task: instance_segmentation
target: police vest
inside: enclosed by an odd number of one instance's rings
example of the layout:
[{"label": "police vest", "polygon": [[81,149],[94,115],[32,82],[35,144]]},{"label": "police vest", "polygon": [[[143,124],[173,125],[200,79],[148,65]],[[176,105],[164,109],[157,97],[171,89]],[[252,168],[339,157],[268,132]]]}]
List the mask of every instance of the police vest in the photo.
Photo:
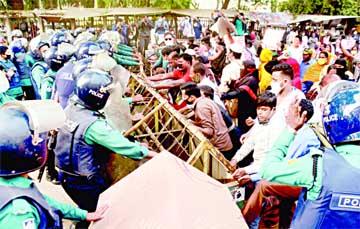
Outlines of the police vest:
[{"label": "police vest", "polygon": [[103,162],[101,158],[106,160],[104,152],[106,149],[98,145],[90,145],[85,142],[85,133],[89,126],[101,116],[93,111],[71,104],[65,109],[66,116],[67,118],[63,127],[59,131],[57,137],[57,144],[55,150],[56,164],[58,168],[65,172],[73,175],[84,176],[88,177],[98,172],[102,169]]},{"label": "police vest", "polygon": [[33,183],[30,188],[21,188],[13,186],[6,186],[0,185],[0,211],[9,204],[13,200],[21,198],[25,200],[37,209],[40,220],[40,224],[37,228],[44,229],[62,229],[62,221],[58,210],[52,208],[47,202],[42,195],[35,186]]},{"label": "police vest", "polygon": [[0,59],[0,65],[5,69],[3,70],[8,71],[10,69],[14,70],[15,73],[14,74],[11,78],[10,82],[9,80],[10,89],[21,87],[21,80],[16,67],[11,60],[5,61]]},{"label": "police vest", "polygon": [[326,148],[323,154],[323,179],[321,191],[317,199],[315,200],[304,200],[304,192],[300,196],[295,214],[290,228],[359,228],[360,224],[360,182],[358,182],[360,175],[360,169],[354,167],[335,151]]},{"label": "police vest", "polygon": [[[33,87],[35,94],[36,99],[41,99],[41,96],[39,91],[40,87],[40,85],[37,85],[37,84],[32,75],[32,74],[30,74],[30,79],[33,86]],[[31,72],[35,69],[33,68],[39,67],[43,70],[44,74],[47,72],[48,72],[49,68],[47,64],[45,62],[41,61],[37,61],[32,67]]]},{"label": "police vest", "polygon": [[26,79],[30,78],[30,67],[28,67],[25,60],[26,54],[21,52],[15,55],[13,60],[14,64],[16,67],[21,79]]}]

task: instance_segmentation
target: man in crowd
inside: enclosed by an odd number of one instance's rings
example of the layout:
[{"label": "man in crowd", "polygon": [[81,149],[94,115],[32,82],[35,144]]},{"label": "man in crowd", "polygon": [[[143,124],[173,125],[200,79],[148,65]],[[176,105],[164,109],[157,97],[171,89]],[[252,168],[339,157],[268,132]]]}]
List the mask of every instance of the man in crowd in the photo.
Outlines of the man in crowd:
[{"label": "man in crowd", "polygon": [[215,102],[208,98],[201,97],[201,93],[199,87],[191,87],[185,91],[185,99],[187,103],[193,105],[195,117],[194,124],[226,158],[229,159],[234,155],[233,145],[230,137],[228,133],[228,129],[222,117],[221,112],[218,106]]},{"label": "man in crowd", "polygon": [[153,27],[153,25],[151,21],[148,17],[149,16],[144,16],[140,23],[138,24],[139,40],[139,51],[144,55],[146,49],[147,51],[148,46],[150,43],[151,38],[150,37],[151,33],[150,32]]}]

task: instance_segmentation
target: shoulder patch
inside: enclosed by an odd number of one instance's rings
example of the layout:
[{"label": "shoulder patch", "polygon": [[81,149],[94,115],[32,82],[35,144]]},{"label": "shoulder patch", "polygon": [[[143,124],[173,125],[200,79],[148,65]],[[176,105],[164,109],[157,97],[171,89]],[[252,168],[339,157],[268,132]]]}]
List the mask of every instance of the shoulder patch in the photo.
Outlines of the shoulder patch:
[{"label": "shoulder patch", "polygon": [[33,229],[37,228],[35,226],[35,222],[33,218],[29,219],[28,219],[24,221],[23,220],[22,227],[24,229]]}]

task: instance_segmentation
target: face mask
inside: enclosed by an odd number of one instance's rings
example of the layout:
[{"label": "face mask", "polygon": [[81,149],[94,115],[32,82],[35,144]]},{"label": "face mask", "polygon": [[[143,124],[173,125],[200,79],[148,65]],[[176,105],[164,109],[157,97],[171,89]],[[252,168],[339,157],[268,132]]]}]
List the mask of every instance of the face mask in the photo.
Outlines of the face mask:
[{"label": "face mask", "polygon": [[11,59],[11,55],[10,54],[6,54],[4,58],[6,60],[10,60]]},{"label": "face mask", "polygon": [[62,61],[58,60],[52,60],[51,62],[50,60],[50,64],[49,68],[53,71],[57,72],[59,69],[63,67],[63,65]]},{"label": "face mask", "polygon": [[345,68],[338,68],[336,69],[337,75],[342,76],[344,76],[346,71],[345,72]]},{"label": "face mask", "polygon": [[352,50],[351,53],[352,55],[356,56],[357,55],[357,51],[356,50]]},{"label": "face mask", "polygon": [[194,82],[196,83],[200,83],[200,76],[198,74],[194,74],[193,79]]},{"label": "face mask", "polygon": [[165,39],[165,44],[166,46],[170,46],[174,45],[174,43],[173,39],[169,39],[171,40],[168,39],[166,41]]},{"label": "face mask", "polygon": [[275,94],[276,95],[278,95],[282,88],[281,87],[279,83],[271,82],[270,86],[271,84],[271,92]]},{"label": "face mask", "polygon": [[327,64],[326,63],[326,60],[321,58],[317,60],[318,64],[323,65]]}]

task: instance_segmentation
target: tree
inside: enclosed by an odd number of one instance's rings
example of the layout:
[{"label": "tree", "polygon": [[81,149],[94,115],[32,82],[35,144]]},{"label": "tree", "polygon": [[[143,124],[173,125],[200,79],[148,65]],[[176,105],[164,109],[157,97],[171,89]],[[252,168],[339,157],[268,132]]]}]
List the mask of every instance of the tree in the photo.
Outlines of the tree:
[{"label": "tree", "polygon": [[169,9],[187,9],[189,8],[192,1],[193,0],[151,0],[151,6],[153,7],[157,7]]},{"label": "tree", "polygon": [[306,0],[302,1],[294,0],[289,0],[285,2],[282,2],[279,7],[280,11],[288,11],[294,14],[313,14],[334,15],[340,15],[357,16],[360,11],[360,4],[359,0]]}]

